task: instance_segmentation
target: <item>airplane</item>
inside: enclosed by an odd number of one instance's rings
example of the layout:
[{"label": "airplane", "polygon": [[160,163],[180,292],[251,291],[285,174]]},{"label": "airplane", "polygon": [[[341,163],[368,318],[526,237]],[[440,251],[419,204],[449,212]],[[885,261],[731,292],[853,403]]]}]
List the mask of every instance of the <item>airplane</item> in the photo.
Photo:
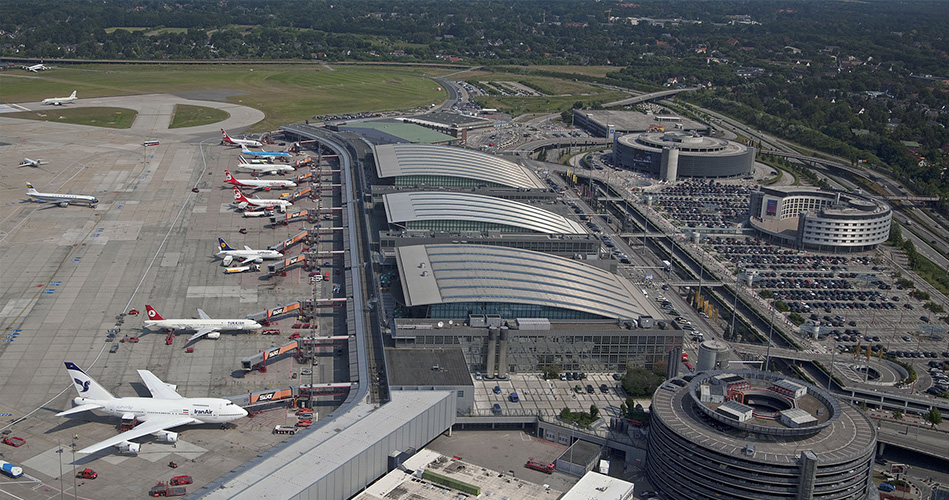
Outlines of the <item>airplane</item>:
[{"label": "airplane", "polygon": [[73,101],[77,99],[77,91],[74,90],[69,97],[49,98],[43,99],[42,104],[59,105]]},{"label": "airplane", "polygon": [[241,145],[242,150],[242,154],[245,154],[258,156],[281,157],[290,157],[293,155],[286,151],[277,152],[257,151],[252,151],[248,149],[245,145]]},{"label": "airplane", "polygon": [[292,204],[290,201],[277,199],[263,199],[256,197],[253,199],[249,199],[241,192],[239,188],[235,187],[234,190],[234,199],[238,202],[238,206],[240,209],[244,209],[248,207],[271,209],[277,208],[281,213],[285,213]]},{"label": "airplane", "polygon": [[205,336],[211,339],[216,339],[220,337],[220,330],[237,331],[258,330],[264,327],[257,322],[247,319],[211,319],[201,308],[197,309],[199,319],[164,319],[151,305],[146,305],[147,318],[144,322],[144,329],[193,330],[197,332],[189,338],[188,343]]},{"label": "airplane", "polygon": [[224,143],[237,146],[241,146],[262,147],[262,143],[260,141],[249,139],[234,139],[230,137],[224,129],[221,129],[222,134]]},{"label": "airplane", "polygon": [[241,155],[239,155],[239,159],[240,159],[242,163],[265,164],[269,164],[274,162],[274,159],[272,157],[254,158],[249,159],[245,158]]},{"label": "airplane", "polygon": [[247,170],[264,174],[273,174],[290,172],[294,172],[294,167],[287,165],[263,164],[255,164],[247,162],[248,161],[241,156],[240,155],[239,160],[238,168],[246,169]]},{"label": "airplane", "polygon": [[44,160],[40,159],[35,160],[27,158],[24,158],[22,162],[19,165],[19,167],[38,167],[43,164],[48,163]]},{"label": "airplane", "polygon": [[245,245],[244,250],[238,250],[230,247],[222,238],[218,238],[220,251],[215,255],[223,257],[225,261],[224,265],[229,265],[234,258],[241,259],[240,265],[245,265],[251,262],[260,263],[266,259],[279,259],[283,258],[283,254],[274,250],[255,250]]},{"label": "airplane", "polygon": [[225,170],[225,183],[231,184],[236,186],[247,187],[258,189],[285,188],[293,188],[297,186],[295,182],[287,180],[262,180],[258,178],[252,179],[237,179],[232,176],[228,170]]},{"label": "airplane", "polygon": [[247,416],[247,411],[229,400],[220,398],[184,398],[176,392],[174,385],[165,383],[147,369],[137,371],[151,394],[151,398],[135,397],[115,397],[75,364],[67,361],[65,367],[79,395],[73,401],[76,406],[71,409],[55,414],[60,417],[98,409],[126,420],[136,419],[142,422],[130,430],[77,451],[83,454],[93,453],[114,446],[120,451],[138,453],[142,446],[129,440],[151,434],[163,442],[174,443],[178,441],[178,433],[166,430],[178,426],[196,424],[222,424]]},{"label": "airplane", "polygon": [[99,200],[92,196],[82,195],[47,193],[43,193],[36,191],[32,184],[27,182],[27,190],[26,195],[37,202],[54,203],[62,207],[66,207],[71,203],[88,203],[91,208],[98,204]]},{"label": "airplane", "polygon": [[46,66],[42,63],[34,65],[30,66],[21,66],[22,69],[32,72],[37,72],[47,70],[52,68]]}]

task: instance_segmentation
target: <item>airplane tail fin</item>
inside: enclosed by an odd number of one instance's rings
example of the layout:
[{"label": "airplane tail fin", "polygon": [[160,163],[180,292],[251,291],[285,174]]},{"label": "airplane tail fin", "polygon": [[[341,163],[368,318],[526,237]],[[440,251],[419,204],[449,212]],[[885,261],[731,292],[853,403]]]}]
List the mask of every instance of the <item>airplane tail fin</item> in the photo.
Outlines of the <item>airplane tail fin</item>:
[{"label": "airplane tail fin", "polygon": [[158,321],[165,320],[151,305],[146,305],[146,311],[148,319]]},{"label": "airplane tail fin", "polygon": [[219,242],[219,246],[220,250],[224,251],[228,251],[235,250],[232,248],[228,245],[223,238],[218,238]]},{"label": "airplane tail fin", "polygon": [[75,387],[80,397],[98,400],[107,400],[116,399],[113,395],[72,362],[65,362],[65,366],[70,377],[73,381]]},{"label": "airplane tail fin", "polygon": [[223,140],[228,143],[232,143],[231,139],[225,130],[222,127],[221,131]]},{"label": "airplane tail fin", "polygon": [[76,98],[77,94],[77,92],[78,91],[74,90],[69,97],[72,99]]},{"label": "airplane tail fin", "polygon": [[234,189],[234,197],[235,201],[242,202],[247,202],[249,201],[240,190],[236,186]]},{"label": "airplane tail fin", "polygon": [[239,164],[244,165],[248,164],[247,160],[242,156],[244,155],[239,155]]},{"label": "airplane tail fin", "polygon": [[238,183],[236,180],[228,170],[225,170],[225,178],[224,182],[237,185]]},{"label": "airplane tail fin", "polygon": [[33,185],[29,182],[26,183],[26,184],[28,188],[27,193],[36,193],[36,191]]}]

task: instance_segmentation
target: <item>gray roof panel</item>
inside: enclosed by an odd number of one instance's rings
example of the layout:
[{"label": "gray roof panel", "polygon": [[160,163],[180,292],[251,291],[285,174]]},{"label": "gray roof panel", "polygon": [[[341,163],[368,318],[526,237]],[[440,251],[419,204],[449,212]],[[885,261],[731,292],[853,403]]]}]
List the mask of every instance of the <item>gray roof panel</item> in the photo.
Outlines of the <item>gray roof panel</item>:
[{"label": "gray roof panel", "polygon": [[388,194],[383,196],[389,223],[434,220],[462,220],[505,225],[517,227],[526,231],[547,234],[587,234],[584,226],[563,216],[529,204],[488,196],[457,192],[401,192]]}]

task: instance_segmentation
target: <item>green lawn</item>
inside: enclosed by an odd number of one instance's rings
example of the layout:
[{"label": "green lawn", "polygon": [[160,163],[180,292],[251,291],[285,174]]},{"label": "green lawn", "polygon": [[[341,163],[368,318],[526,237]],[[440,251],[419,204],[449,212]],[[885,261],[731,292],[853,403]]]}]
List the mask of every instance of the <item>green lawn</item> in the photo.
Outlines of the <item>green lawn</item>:
[{"label": "green lawn", "polygon": [[230,117],[229,113],[218,109],[200,106],[186,105],[179,104],[175,106],[172,119],[169,129],[177,128],[190,127],[215,123],[225,120]]},{"label": "green lawn", "polygon": [[229,102],[243,104],[263,111],[266,119],[252,127],[251,132],[274,130],[281,125],[305,120],[315,115],[370,111],[385,111],[418,108],[442,101],[448,94],[427,77],[447,73],[445,68],[373,65],[369,66],[335,66],[331,68],[315,63],[278,65],[256,64],[228,65],[224,64],[190,65],[90,65],[60,66],[37,76],[14,73],[0,76],[0,103],[37,101],[52,96],[66,95],[77,89],[79,98],[211,90],[225,90],[243,94],[228,98]]},{"label": "green lawn", "polygon": [[120,129],[125,129],[129,128],[137,115],[136,111],[124,108],[108,107],[89,107],[85,108],[61,108],[46,110],[39,112],[30,111],[4,114],[6,117],[63,123],[95,126]]}]

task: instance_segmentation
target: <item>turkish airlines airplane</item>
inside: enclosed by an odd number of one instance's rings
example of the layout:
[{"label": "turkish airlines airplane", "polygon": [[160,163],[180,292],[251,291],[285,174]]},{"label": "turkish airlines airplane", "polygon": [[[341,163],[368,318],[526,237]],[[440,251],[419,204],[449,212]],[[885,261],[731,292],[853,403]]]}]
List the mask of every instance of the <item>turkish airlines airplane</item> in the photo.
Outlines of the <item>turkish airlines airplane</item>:
[{"label": "turkish airlines airplane", "polygon": [[225,170],[225,183],[231,184],[235,186],[244,187],[249,187],[255,189],[264,189],[268,190],[274,188],[293,188],[297,186],[295,182],[287,180],[263,180],[258,178],[252,179],[235,179],[228,170]]},{"label": "turkish airlines airplane", "polygon": [[133,418],[141,422],[132,429],[77,451],[84,454],[92,453],[114,446],[120,450],[137,454],[142,446],[129,440],[151,434],[163,442],[174,443],[178,440],[178,433],[166,430],[178,426],[196,424],[222,424],[247,416],[247,411],[229,400],[220,398],[185,398],[176,392],[175,386],[165,383],[147,369],[137,371],[151,394],[151,398],[133,397],[117,398],[72,362],[65,362],[67,373],[72,380],[79,396],[73,400],[76,407],[56,414],[56,416],[66,416],[98,409],[110,415],[128,419]]},{"label": "turkish airlines airplane", "polygon": [[197,332],[187,340],[190,342],[205,336],[211,339],[219,339],[221,331],[246,331],[263,329],[262,325],[255,321],[247,319],[212,319],[201,308],[197,309],[199,319],[164,319],[151,305],[146,305],[147,319],[143,322],[146,329],[192,330]]},{"label": "turkish airlines airplane", "polygon": [[235,187],[234,190],[234,198],[238,203],[238,208],[243,209],[250,207],[268,209],[277,209],[284,214],[292,204],[290,201],[277,199],[263,199],[256,197],[253,199],[249,199],[241,192],[239,188]]},{"label": "turkish airlines airplane", "polygon": [[262,143],[260,141],[248,139],[235,139],[230,137],[224,129],[221,129],[223,140],[226,144],[237,146],[241,146],[262,147]]}]

